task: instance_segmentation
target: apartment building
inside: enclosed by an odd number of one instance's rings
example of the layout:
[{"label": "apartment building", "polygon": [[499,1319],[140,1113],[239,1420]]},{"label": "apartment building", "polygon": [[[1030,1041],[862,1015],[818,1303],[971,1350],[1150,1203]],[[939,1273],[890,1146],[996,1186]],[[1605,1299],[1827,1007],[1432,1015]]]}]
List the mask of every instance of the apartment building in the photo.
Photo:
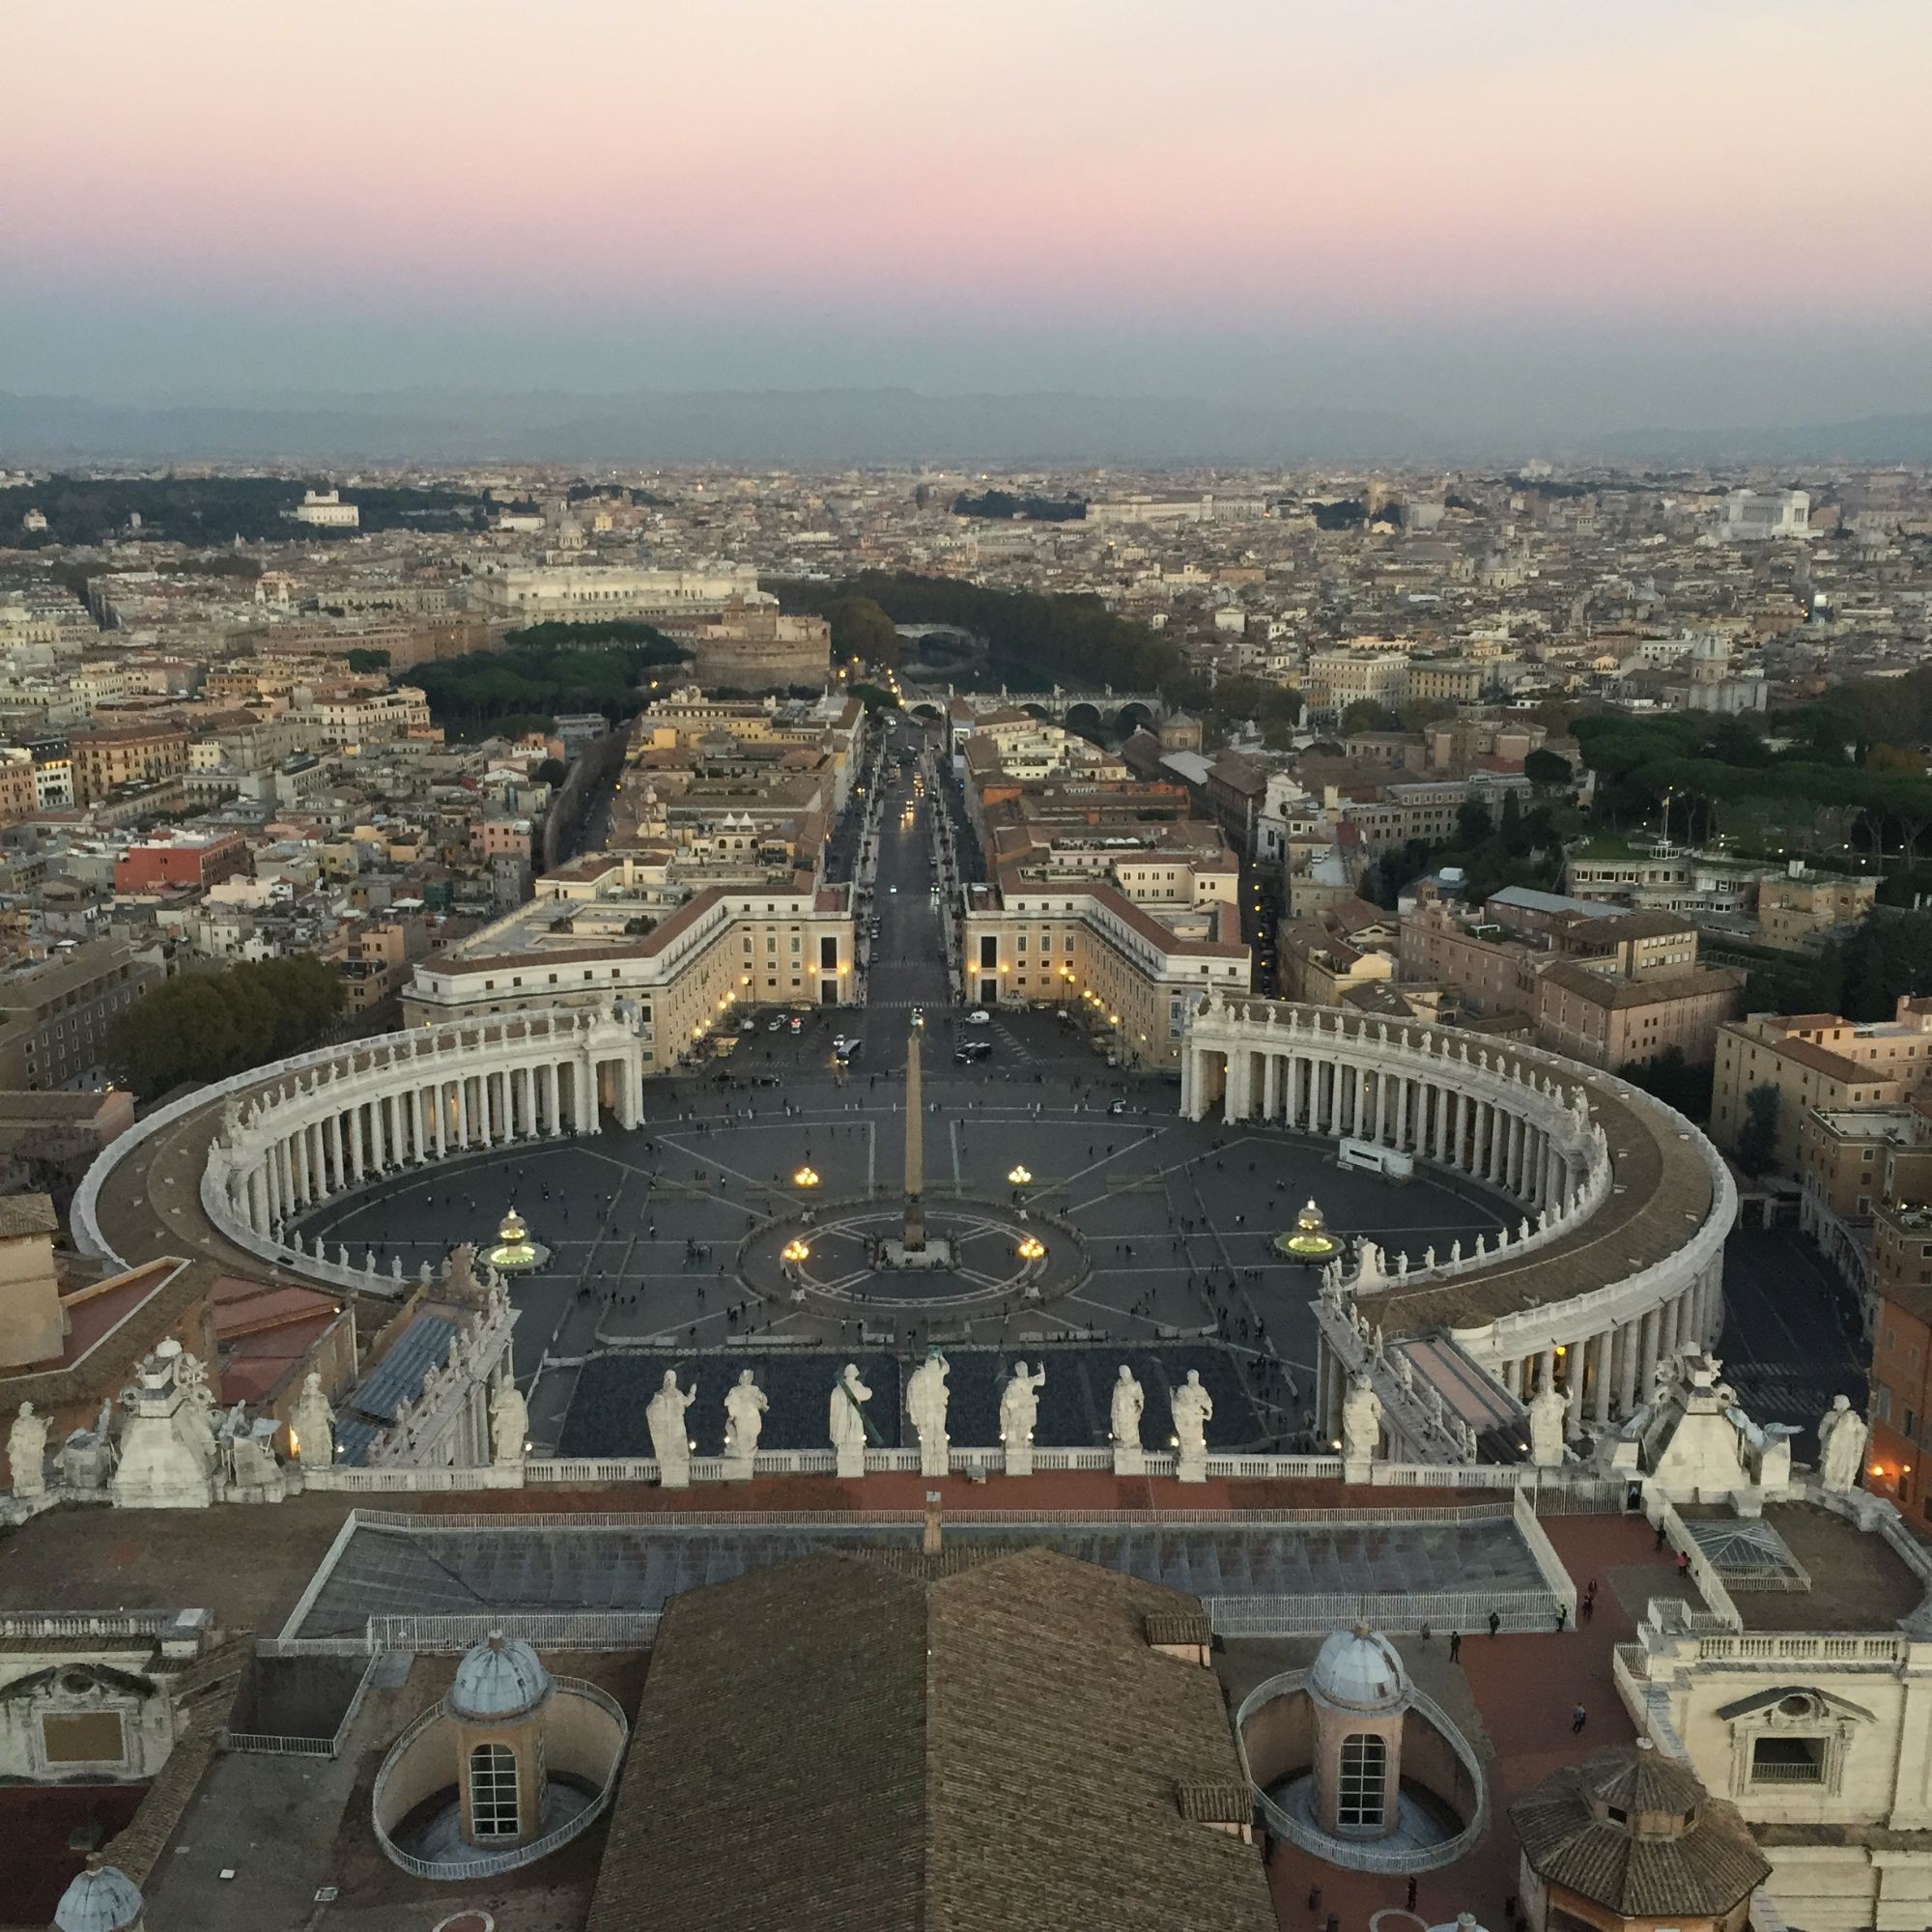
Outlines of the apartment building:
[{"label": "apartment building", "polygon": [[749,566],[724,566],[706,571],[642,570],[575,566],[484,566],[469,586],[469,610],[487,622],[523,626],[548,622],[579,623],[626,618],[649,622],[674,636],[694,627],[721,622],[729,605],[774,602],[758,589],[756,571]]},{"label": "apartment building", "polygon": [[71,733],[68,742],[71,765],[73,804],[77,807],[88,808],[124,784],[165,780],[185,772],[187,760],[187,732],[178,722],[170,720],[91,726]]},{"label": "apartment building", "polygon": [[202,889],[248,869],[248,842],[240,831],[193,832],[182,831],[159,834],[131,843],[114,864],[115,891],[129,894],[164,891],[171,888]]},{"label": "apartment building", "polygon": [[107,1025],[112,1016],[164,978],[163,968],[128,944],[103,940],[85,942],[37,969],[0,979],[0,1090],[34,1091],[101,1087],[109,1084],[105,1060]]},{"label": "apartment building", "polygon": [[1900,998],[1893,1020],[1860,1024],[1833,1014],[1750,1014],[1720,1026],[1716,1034],[1711,1135],[1719,1147],[1732,1151],[1747,1118],[1747,1097],[1754,1087],[1770,1087],[1778,1094],[1776,1161],[1781,1172],[1796,1173],[1803,1122],[1808,1111],[1897,1104],[1919,1086],[1932,1068],[1932,1000]]},{"label": "apartment building", "polygon": [[1538,1044],[1586,1064],[1607,1068],[1651,1062],[1674,1048],[1694,1065],[1712,1060],[1718,1029],[1737,1014],[1746,979],[1742,969],[1695,965],[1673,971],[1628,973],[1608,961],[1557,961],[1536,974],[1532,1016]]}]

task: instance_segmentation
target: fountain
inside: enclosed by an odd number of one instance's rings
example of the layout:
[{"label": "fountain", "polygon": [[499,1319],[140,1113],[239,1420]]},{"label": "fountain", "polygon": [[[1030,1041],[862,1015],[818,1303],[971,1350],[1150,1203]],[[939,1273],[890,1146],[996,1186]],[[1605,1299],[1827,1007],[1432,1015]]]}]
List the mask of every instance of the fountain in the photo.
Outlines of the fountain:
[{"label": "fountain", "polygon": [[1275,1244],[1278,1250],[1293,1261],[1311,1264],[1326,1263],[1340,1251],[1340,1241],[1327,1232],[1321,1213],[1312,1196],[1298,1215],[1292,1231],[1278,1237]]}]

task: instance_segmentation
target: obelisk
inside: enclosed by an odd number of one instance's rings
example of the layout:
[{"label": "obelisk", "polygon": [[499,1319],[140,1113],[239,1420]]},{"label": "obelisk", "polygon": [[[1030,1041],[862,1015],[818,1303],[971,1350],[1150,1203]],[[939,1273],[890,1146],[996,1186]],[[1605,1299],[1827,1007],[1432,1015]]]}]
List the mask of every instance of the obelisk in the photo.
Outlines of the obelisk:
[{"label": "obelisk", "polygon": [[923,1119],[921,1045],[923,1022],[916,1017],[909,1032],[906,1088],[903,1248],[907,1255],[923,1254],[926,1244],[923,1204]]}]

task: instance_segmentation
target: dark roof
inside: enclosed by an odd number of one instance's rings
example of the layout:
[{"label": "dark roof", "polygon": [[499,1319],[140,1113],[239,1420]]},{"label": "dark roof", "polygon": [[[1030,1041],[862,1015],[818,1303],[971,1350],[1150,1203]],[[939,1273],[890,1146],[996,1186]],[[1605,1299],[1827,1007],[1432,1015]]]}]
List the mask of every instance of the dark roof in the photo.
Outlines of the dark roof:
[{"label": "dark roof", "polygon": [[382,1426],[393,1424],[401,1406],[419,1397],[423,1378],[431,1367],[442,1367],[458,1331],[455,1323],[438,1316],[420,1315],[413,1319],[378,1364],[349,1391],[334,1431],[338,1463],[359,1467]]},{"label": "dark roof", "polygon": [[1685,1918],[1725,1914],[1769,1876],[1770,1867],[1734,1806],[1712,1800],[1688,1767],[1672,1762],[1654,1749],[1641,1747],[1598,1754],[1583,1765],[1561,1768],[1508,1808],[1525,1859],[1546,1884],[1562,1889],[1625,1918]]},{"label": "dark roof", "polygon": [[1037,1548],[973,1560],[955,1547],[934,1561],[877,1562],[862,1551],[812,1556],[676,1598],[661,1630],[612,1816],[588,1932],[674,1925],[686,1932],[757,1924],[768,1932],[1016,1932],[1105,1922],[1120,1932],[1267,1932],[1275,1925],[1257,1851],[1198,1817],[1249,1809],[1217,1681],[1211,1671],[1149,1648],[1149,1616],[1199,1616],[1196,1600]]}]

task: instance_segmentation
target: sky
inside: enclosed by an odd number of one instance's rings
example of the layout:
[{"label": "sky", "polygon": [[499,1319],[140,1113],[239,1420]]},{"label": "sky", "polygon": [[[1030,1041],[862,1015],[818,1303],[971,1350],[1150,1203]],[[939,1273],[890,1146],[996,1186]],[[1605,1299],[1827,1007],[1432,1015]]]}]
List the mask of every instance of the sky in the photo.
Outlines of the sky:
[{"label": "sky", "polygon": [[314,7],[251,0],[7,7],[8,112],[0,118],[0,390],[148,403],[456,389],[600,392],[903,385],[942,394],[1060,391],[1398,413],[1450,432],[1482,425],[1528,434],[1808,421],[1932,410],[1932,5],[1925,0],[331,0]]}]

